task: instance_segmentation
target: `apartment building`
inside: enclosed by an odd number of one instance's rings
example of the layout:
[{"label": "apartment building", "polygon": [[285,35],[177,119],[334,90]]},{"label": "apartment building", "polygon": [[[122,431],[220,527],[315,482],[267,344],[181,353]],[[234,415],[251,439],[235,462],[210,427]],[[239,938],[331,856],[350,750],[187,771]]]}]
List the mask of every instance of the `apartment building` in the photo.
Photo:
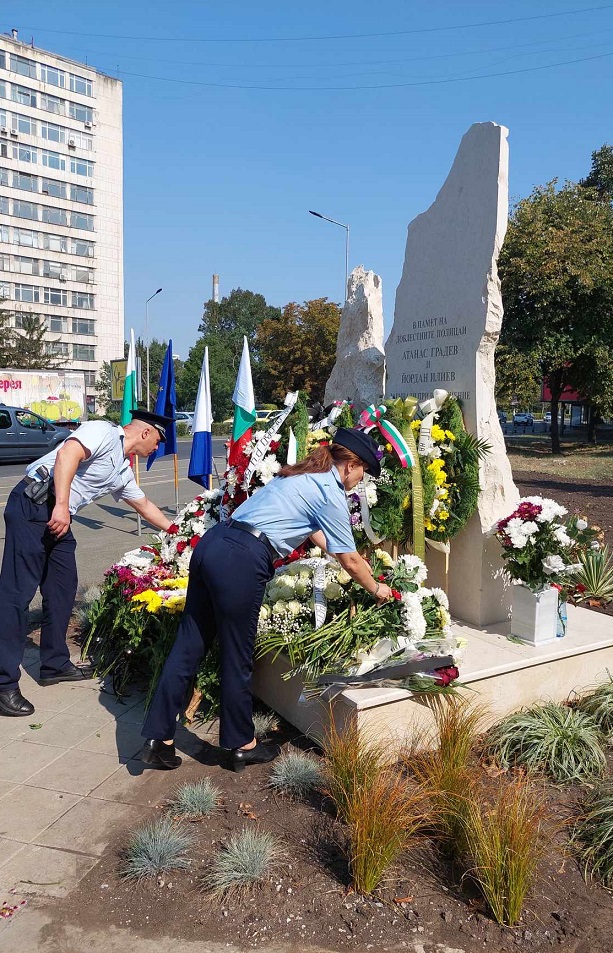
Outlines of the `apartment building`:
[{"label": "apartment building", "polygon": [[96,373],[102,362],[123,356],[124,326],[123,279],[122,83],[90,67],[20,42],[14,29],[12,36],[0,35],[0,297],[8,299],[4,307],[16,311],[16,325],[20,327],[20,311],[42,314],[46,322],[49,350],[63,355],[66,368],[85,371],[88,395],[94,396]]}]

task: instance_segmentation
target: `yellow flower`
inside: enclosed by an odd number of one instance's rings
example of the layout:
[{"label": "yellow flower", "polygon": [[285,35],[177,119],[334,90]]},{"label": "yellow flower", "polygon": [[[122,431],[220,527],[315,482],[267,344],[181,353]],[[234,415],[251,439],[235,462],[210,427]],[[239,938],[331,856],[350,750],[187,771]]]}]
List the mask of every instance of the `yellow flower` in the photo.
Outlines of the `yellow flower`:
[{"label": "yellow flower", "polygon": [[392,450],[392,446],[389,442],[385,444],[385,448],[386,452],[390,453]]},{"label": "yellow flower", "polygon": [[161,588],[169,589],[180,588],[186,588],[188,584],[188,577],[180,577],[171,579],[164,580],[161,584]]},{"label": "yellow flower", "polygon": [[170,596],[164,603],[164,609],[172,614],[182,612],[185,606],[185,596]]},{"label": "yellow flower", "polygon": [[443,521],[448,519],[450,514],[449,513],[449,512],[443,509],[439,509],[437,512],[437,518]]},{"label": "yellow flower", "polygon": [[442,458],[436,458],[428,465],[428,469],[434,472],[441,470],[444,466],[444,462]]},{"label": "yellow flower", "polygon": [[436,528],[433,522],[428,518],[427,517],[424,521],[424,525],[426,530],[431,531],[435,530]]},{"label": "yellow flower", "polygon": [[401,505],[403,510],[409,509],[408,508],[410,504],[410,499],[409,495],[406,495],[403,499]]},{"label": "yellow flower", "polygon": [[161,606],[163,602],[163,600],[159,594],[153,590],[149,589],[132,597],[132,602],[142,603],[142,606],[138,605],[134,607],[135,611],[143,607],[150,613],[155,614]]},{"label": "yellow flower", "polygon": [[392,568],[394,565],[394,561],[390,554],[383,550],[377,549],[375,551],[375,555],[382,563],[386,568]]},{"label": "yellow flower", "polygon": [[449,430],[445,430],[445,436],[448,440],[453,441],[457,440],[456,439],[455,435],[450,431]]},{"label": "yellow flower", "polygon": [[433,424],[431,430],[431,435],[432,439],[436,442],[443,442],[445,439],[445,431],[437,424]]},{"label": "yellow flower", "polygon": [[419,420],[413,420],[410,425],[412,430],[416,431],[416,432],[420,430],[421,425],[421,421]]}]

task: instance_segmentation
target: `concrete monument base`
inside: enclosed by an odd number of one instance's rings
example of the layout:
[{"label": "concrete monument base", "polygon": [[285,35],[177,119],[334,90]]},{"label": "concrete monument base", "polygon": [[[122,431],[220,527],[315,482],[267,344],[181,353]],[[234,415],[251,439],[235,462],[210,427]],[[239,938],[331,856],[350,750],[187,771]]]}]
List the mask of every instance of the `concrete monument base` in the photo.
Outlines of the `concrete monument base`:
[{"label": "concrete monument base", "polygon": [[[478,629],[462,623],[454,623],[455,632],[468,642],[460,669],[460,681],[467,686],[464,695],[487,705],[492,722],[513,711],[536,702],[550,700],[561,702],[575,693],[584,694],[592,687],[608,679],[607,670],[613,670],[613,621],[611,617],[585,609],[568,606],[568,636],[536,647],[519,644],[509,640],[510,622]],[[306,735],[319,742],[332,715],[339,729],[352,718],[362,727],[387,739],[398,748],[414,734],[432,728],[432,716],[423,696],[395,688],[348,689],[337,696],[331,707],[319,699],[301,701],[302,686],[299,679],[283,680],[282,676],[289,666],[281,658],[274,663],[262,660],[256,663],[253,680],[253,693]]]}]

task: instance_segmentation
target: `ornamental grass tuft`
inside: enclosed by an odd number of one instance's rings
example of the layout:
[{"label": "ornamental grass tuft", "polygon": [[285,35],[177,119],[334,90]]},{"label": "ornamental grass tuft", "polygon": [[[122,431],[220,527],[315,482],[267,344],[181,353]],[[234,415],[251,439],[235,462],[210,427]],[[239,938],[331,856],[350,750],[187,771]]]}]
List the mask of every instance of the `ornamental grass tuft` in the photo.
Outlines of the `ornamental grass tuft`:
[{"label": "ornamental grass tuft", "polygon": [[524,902],[535,876],[537,866],[546,846],[541,825],[542,803],[525,779],[520,779],[504,786],[498,791],[492,804],[486,804],[479,798],[468,800],[464,818],[469,876],[478,884],[497,923],[513,926],[520,918]]},{"label": "ornamental grass tuft", "polygon": [[573,836],[573,842],[577,848],[587,871],[599,878],[605,887],[613,889],[613,782],[609,781],[601,788],[593,793],[588,800],[584,814],[579,821]]},{"label": "ornamental grass tuft", "polygon": [[247,828],[241,832],[232,836],[224,847],[220,849],[213,859],[209,870],[201,885],[215,896],[240,895],[257,883],[264,881],[272,874],[275,865],[284,856],[279,842],[271,833]]},{"label": "ornamental grass tuft", "polygon": [[253,712],[253,721],[255,732],[255,738],[260,739],[264,738],[272,733],[279,731],[280,725],[280,721],[278,716],[274,711],[258,712]]},{"label": "ornamental grass tuft", "polygon": [[601,776],[606,766],[603,744],[603,736],[597,724],[584,712],[550,702],[512,714],[494,726],[489,735],[487,750],[504,766],[521,765],[532,772],[543,772],[559,783],[591,781]]},{"label": "ornamental grass tuft", "polygon": [[161,817],[130,834],[130,839],[122,854],[119,872],[124,879],[138,881],[173,870],[187,868],[190,862],[185,853],[194,841],[191,833],[181,829],[168,817]]},{"label": "ornamental grass tuft", "polygon": [[211,815],[217,809],[221,796],[220,791],[207,779],[203,779],[197,782],[185,784],[177,790],[168,809],[168,816],[196,820]]},{"label": "ornamental grass tuft", "polygon": [[298,751],[289,751],[274,762],[268,784],[277,792],[296,797],[304,797],[323,785],[323,773],[320,763],[311,755]]},{"label": "ornamental grass tuft", "polygon": [[581,711],[593,719],[605,735],[613,735],[613,679],[609,676],[609,681],[597,687],[591,694],[580,699],[576,706]]},{"label": "ornamental grass tuft", "polygon": [[351,804],[362,789],[371,785],[380,773],[389,758],[385,743],[367,736],[354,721],[348,722],[339,733],[332,717],[322,743],[324,754],[324,792],[333,800],[339,820],[347,821]]}]

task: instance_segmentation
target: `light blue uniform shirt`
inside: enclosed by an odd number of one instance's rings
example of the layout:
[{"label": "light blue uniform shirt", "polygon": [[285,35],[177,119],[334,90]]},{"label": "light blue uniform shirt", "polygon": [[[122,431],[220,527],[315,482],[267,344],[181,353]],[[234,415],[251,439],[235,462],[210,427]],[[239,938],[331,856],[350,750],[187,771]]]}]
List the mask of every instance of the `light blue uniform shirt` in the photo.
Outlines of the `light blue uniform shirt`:
[{"label": "light blue uniform shirt", "polygon": [[237,508],[232,514],[232,518],[245,522],[264,533],[280,555],[287,555],[317,530],[321,530],[325,537],[328,551],[332,553],[355,552],[356,546],[350,523],[348,505],[344,488],[337,469],[333,467],[330,471],[273,479]]},{"label": "light blue uniform shirt", "polygon": [[[89,503],[110,493],[116,501],[144,499],[145,495],[136,482],[129,462],[124,455],[123,442],[125,435],[123,429],[106,421],[92,421],[83,423],[68,439],[75,439],[90,452],[90,456],[84,461],[80,463],[71,484],[69,503],[69,511],[72,516]],[[63,444],[60,445],[31,464],[26,469],[26,474],[34,479],[36,469],[42,465],[46,466],[52,476],[58,451]]]}]

